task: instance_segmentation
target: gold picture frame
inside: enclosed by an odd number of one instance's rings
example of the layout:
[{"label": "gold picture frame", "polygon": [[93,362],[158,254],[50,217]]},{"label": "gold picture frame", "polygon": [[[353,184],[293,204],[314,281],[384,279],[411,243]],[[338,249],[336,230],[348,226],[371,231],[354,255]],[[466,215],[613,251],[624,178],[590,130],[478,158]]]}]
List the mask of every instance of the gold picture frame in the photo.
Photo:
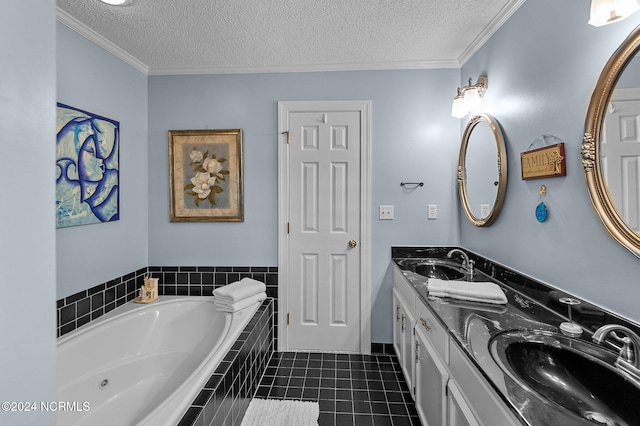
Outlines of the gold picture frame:
[{"label": "gold picture frame", "polygon": [[223,130],[172,130],[168,131],[169,139],[170,222],[243,222],[243,190],[242,129],[225,129]]},{"label": "gold picture frame", "polygon": [[640,233],[625,219],[619,206],[615,203],[604,174],[605,166],[602,157],[603,134],[605,118],[610,110],[610,103],[618,82],[627,66],[640,52],[640,26],[637,26],[611,56],[605,65],[599,77],[589,103],[585,123],[585,133],[582,144],[581,151],[582,162],[587,186],[593,207],[608,232],[616,240],[635,255],[640,258]]},{"label": "gold picture frame", "polygon": [[[467,218],[474,226],[483,227],[491,225],[498,217],[503,206],[506,193],[507,180],[507,156],[503,133],[497,120],[489,114],[476,114],[469,120],[463,134],[459,153],[457,178],[459,195],[463,210]],[[490,154],[496,154],[494,166],[492,161],[491,166],[495,168],[495,173],[498,181],[488,180],[484,183],[496,188],[494,200],[488,199],[490,202],[488,215],[483,217],[478,211],[473,209],[471,201],[474,197],[469,192],[469,183],[467,165],[468,160],[467,153],[472,142],[479,143],[478,139],[472,137],[474,129],[482,123],[489,128],[493,137],[491,143],[495,145],[495,151],[491,151]],[[479,177],[475,175],[471,179]]]}]

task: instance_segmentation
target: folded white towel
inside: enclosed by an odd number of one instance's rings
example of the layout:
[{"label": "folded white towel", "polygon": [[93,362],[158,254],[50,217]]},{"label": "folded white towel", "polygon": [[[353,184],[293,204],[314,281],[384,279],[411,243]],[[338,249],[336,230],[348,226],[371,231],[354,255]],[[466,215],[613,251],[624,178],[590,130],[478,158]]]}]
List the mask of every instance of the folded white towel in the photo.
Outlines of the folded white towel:
[{"label": "folded white towel", "polygon": [[213,295],[220,300],[228,301],[228,302],[233,303],[246,298],[266,291],[266,287],[264,283],[250,278],[243,278],[243,279],[216,289],[213,291]]},{"label": "folded white towel", "polygon": [[452,281],[429,278],[428,283],[428,290],[430,296],[446,297],[477,302],[500,304],[507,304],[507,299],[505,294],[497,284],[490,282],[478,282]]},{"label": "folded white towel", "polygon": [[214,297],[214,304],[218,311],[227,312],[235,312],[242,309],[262,301],[266,299],[266,293],[263,292],[243,299],[234,303],[224,302],[226,301],[221,301]]}]

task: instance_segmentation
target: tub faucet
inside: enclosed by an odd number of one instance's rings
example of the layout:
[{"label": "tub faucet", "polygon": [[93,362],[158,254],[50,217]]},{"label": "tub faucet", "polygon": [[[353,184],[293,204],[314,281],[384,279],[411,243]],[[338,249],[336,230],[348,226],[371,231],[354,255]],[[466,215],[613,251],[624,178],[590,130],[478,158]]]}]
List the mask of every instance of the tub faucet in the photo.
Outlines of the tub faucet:
[{"label": "tub faucet", "polygon": [[463,259],[462,265],[466,268],[469,276],[469,280],[472,280],[474,275],[474,261],[469,259],[468,255],[463,251],[459,249],[451,249],[447,254],[447,258],[451,258],[455,253],[459,253]]},{"label": "tub faucet", "polygon": [[[617,367],[636,381],[636,383],[640,383],[640,361],[639,357],[640,345],[640,337],[631,330],[624,326],[613,324],[608,324],[601,327],[593,334],[592,339],[595,343],[602,344],[608,335],[611,335],[614,339],[622,344],[618,357],[615,362],[616,367]],[[616,331],[623,333],[623,337],[619,336]]]}]

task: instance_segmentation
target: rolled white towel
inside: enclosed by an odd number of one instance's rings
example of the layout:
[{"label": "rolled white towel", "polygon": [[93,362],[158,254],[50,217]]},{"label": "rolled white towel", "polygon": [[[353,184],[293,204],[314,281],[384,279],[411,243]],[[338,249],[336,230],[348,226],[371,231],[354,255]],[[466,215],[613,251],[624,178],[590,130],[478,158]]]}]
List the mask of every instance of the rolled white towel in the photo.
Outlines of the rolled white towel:
[{"label": "rolled white towel", "polygon": [[234,303],[230,303],[223,301],[221,301],[214,297],[214,304],[218,311],[227,312],[235,312],[262,301],[266,299],[266,294],[267,293],[263,292],[243,299]]},{"label": "rolled white towel", "polygon": [[264,283],[250,278],[243,278],[241,280],[216,289],[212,292],[217,299],[234,303],[238,301],[266,291],[266,287]]},{"label": "rolled white towel", "polygon": [[506,304],[508,300],[502,290],[497,284],[490,282],[478,282],[452,281],[429,278],[428,283],[428,287],[429,295],[441,297],[448,297],[463,300],[467,300],[477,302],[500,304]]}]

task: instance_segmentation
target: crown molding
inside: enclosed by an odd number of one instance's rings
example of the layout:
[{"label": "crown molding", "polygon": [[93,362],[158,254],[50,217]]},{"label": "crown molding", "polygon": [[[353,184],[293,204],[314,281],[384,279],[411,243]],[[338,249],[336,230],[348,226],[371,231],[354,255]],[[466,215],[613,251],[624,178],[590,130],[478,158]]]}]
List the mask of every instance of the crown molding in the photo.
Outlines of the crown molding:
[{"label": "crown molding", "polygon": [[461,54],[458,61],[461,66],[465,64],[491,37],[518,9],[526,0],[512,0],[506,4],[496,16],[474,40],[469,45]]},{"label": "crown molding", "polygon": [[242,74],[265,73],[290,73],[313,72],[348,71],[385,70],[418,69],[427,69],[460,68],[460,63],[456,60],[443,60],[439,61],[406,61],[359,63],[325,64],[316,64],[269,66],[229,67],[192,67],[150,68],[148,74],[151,75],[185,75],[208,74]]},{"label": "crown molding", "polygon": [[56,20],[63,24],[113,55],[120,59],[145,75],[149,75],[149,67],[114,44],[100,35],[90,28],[58,7],[56,7]]}]

